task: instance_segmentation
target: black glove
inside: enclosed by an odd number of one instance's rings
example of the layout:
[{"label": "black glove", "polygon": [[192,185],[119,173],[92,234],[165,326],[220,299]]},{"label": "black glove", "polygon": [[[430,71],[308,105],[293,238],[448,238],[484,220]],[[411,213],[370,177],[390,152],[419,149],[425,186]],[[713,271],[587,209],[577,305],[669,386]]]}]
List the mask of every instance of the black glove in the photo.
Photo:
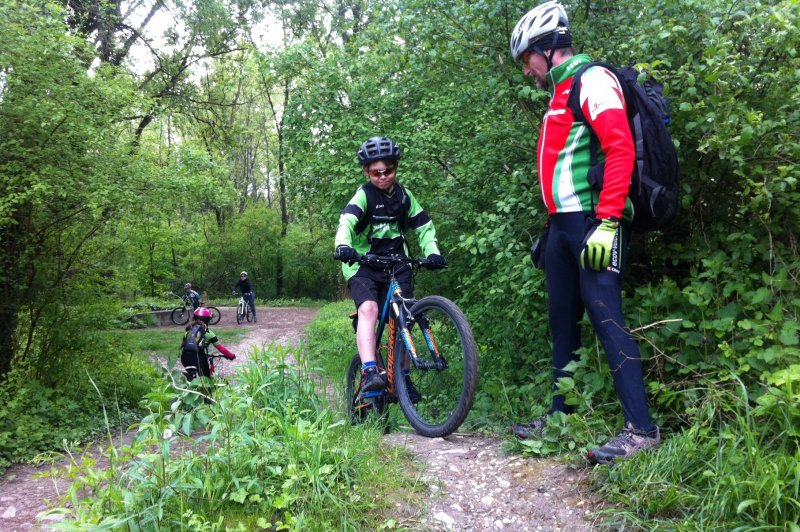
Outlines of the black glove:
[{"label": "black glove", "polygon": [[351,264],[358,261],[360,257],[357,251],[351,247],[345,245],[341,245],[336,248],[333,257],[334,259]]},{"label": "black glove", "polygon": [[427,259],[432,267],[437,268],[445,268],[449,265],[446,260],[443,256],[434,253],[427,256]]}]

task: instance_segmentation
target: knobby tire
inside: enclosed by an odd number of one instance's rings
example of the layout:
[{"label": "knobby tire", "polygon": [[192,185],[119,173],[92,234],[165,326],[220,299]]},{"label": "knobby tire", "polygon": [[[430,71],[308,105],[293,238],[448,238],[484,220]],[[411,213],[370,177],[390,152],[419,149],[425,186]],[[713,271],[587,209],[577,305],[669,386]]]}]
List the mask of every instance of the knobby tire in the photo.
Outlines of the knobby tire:
[{"label": "knobby tire", "polygon": [[464,314],[452,301],[440,296],[427,296],[417,302],[410,311],[415,323],[410,329],[414,347],[420,360],[424,362],[434,362],[435,358],[426,344],[420,325],[425,318],[429,320],[434,340],[448,365],[447,369],[416,369],[412,364],[409,369],[411,380],[423,397],[415,403],[410,399],[406,382],[402,375],[408,351],[399,330],[395,344],[394,370],[396,394],[403,412],[411,425],[419,434],[428,437],[443,437],[455,431],[465,420],[473,404],[477,383],[477,349],[471,329]]},{"label": "knobby tire", "polygon": [[213,325],[218,324],[221,318],[221,313],[217,307],[211,306],[205,307],[210,311],[212,315],[209,321],[209,325]]},{"label": "knobby tire", "polygon": [[187,324],[189,320],[191,315],[191,311],[185,307],[177,307],[172,310],[171,316],[171,321],[176,325],[183,325]]}]

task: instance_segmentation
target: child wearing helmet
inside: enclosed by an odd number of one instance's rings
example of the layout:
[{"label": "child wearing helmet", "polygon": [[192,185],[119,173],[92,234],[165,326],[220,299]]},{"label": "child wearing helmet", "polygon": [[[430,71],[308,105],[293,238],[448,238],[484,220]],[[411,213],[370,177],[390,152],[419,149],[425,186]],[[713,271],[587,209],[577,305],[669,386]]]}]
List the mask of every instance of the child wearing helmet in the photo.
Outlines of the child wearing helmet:
[{"label": "child wearing helmet", "polygon": [[235,290],[237,290],[244,296],[250,307],[253,317],[253,322],[257,323],[255,300],[255,295],[247,271],[241,271],[239,279],[235,286]]},{"label": "child wearing helmet", "polygon": [[219,342],[219,338],[207,327],[212,316],[211,312],[206,307],[200,307],[193,312],[193,322],[186,326],[186,331],[181,344],[181,364],[187,369],[188,380],[192,380],[197,376],[211,377],[211,372],[209,364],[208,349],[209,344],[214,346],[219,352],[229,360],[235,360],[235,355]]},{"label": "child wearing helmet", "polygon": [[193,308],[196,310],[200,305],[200,299],[201,297],[199,293],[192,289],[191,283],[187,282],[184,286],[185,293],[187,297],[189,297],[192,302]]},{"label": "child wearing helmet", "polygon": [[[409,256],[404,234],[408,230],[414,231],[417,235],[422,252],[434,266],[444,267],[448,264],[438,249],[434,224],[411,192],[396,181],[398,164],[403,152],[389,137],[372,137],[363,143],[357,155],[362,171],[368,182],[360,186],[341,213],[335,239],[334,258],[343,262],[342,270],[354,300],[358,315],[356,341],[362,364],[363,391],[377,391],[385,388],[385,383],[376,368],[376,325],[378,318],[378,302],[385,298],[389,283],[387,275],[382,271],[354,263],[364,254],[397,254]],[[410,268],[398,273],[397,278],[406,297],[413,297]]]}]

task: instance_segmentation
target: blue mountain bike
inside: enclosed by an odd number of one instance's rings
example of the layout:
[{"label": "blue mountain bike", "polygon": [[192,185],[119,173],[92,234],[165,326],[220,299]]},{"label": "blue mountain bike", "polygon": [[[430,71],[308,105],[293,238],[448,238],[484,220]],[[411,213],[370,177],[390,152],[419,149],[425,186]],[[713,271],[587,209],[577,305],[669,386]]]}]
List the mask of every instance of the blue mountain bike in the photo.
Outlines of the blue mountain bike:
[{"label": "blue mountain bike", "polygon": [[[347,411],[352,423],[360,423],[375,415],[385,423],[389,404],[398,403],[411,426],[420,434],[427,437],[441,437],[451,434],[463,423],[473,404],[477,383],[477,349],[469,323],[463,313],[452,301],[440,296],[428,296],[418,300],[405,298],[396,276],[403,268],[411,268],[415,275],[421,266],[434,269],[427,260],[411,258],[399,255],[368,255],[361,256],[358,264],[381,268],[389,275],[390,284],[377,327],[376,362],[387,383],[386,390],[377,392],[365,392],[361,390],[361,362],[358,355],[353,356],[347,371],[346,388]],[[357,314],[352,315],[354,330],[357,324]],[[386,328],[388,332],[387,342],[381,341]],[[409,380],[403,376],[408,371]]]}]

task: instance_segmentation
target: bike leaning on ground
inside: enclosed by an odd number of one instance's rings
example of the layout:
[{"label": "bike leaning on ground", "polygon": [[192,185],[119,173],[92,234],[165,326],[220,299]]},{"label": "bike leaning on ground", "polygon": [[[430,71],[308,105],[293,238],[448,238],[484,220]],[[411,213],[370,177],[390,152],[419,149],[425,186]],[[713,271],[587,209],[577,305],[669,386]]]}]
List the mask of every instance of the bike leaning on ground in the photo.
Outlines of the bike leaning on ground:
[{"label": "bike leaning on ground", "polygon": [[[390,283],[377,326],[376,362],[388,385],[384,391],[362,392],[361,361],[357,353],[352,357],[347,371],[346,384],[347,413],[352,423],[362,423],[375,413],[385,423],[389,404],[398,402],[406,419],[419,434],[428,437],[443,437],[455,431],[465,420],[473,403],[478,379],[477,350],[470,326],[463,312],[449,299],[433,294],[418,300],[404,297],[396,274],[406,268],[411,268],[415,275],[421,267],[436,269],[428,260],[395,255],[378,255],[368,254],[360,257],[358,264],[381,268],[389,275]],[[357,312],[351,315],[354,330],[357,324]],[[387,342],[382,341],[384,329],[388,329]],[[408,379],[404,374],[407,369]]]},{"label": "bike leaning on ground", "polygon": [[240,294],[234,290],[233,295],[241,295],[237,305],[236,314],[237,324],[240,324],[244,321],[250,322],[253,321],[253,310],[250,305],[248,295],[250,294],[246,293]]},{"label": "bike leaning on ground", "polygon": [[[175,307],[172,311],[170,317],[172,322],[176,325],[184,325],[188,323],[196,307],[194,305],[191,298],[187,295],[180,296],[170,291],[168,295],[172,295],[180,299],[182,303],[181,306]],[[208,324],[212,325],[217,324],[221,318],[221,313],[217,307],[204,305],[206,304],[201,302],[200,306],[204,306],[213,314]]]}]

